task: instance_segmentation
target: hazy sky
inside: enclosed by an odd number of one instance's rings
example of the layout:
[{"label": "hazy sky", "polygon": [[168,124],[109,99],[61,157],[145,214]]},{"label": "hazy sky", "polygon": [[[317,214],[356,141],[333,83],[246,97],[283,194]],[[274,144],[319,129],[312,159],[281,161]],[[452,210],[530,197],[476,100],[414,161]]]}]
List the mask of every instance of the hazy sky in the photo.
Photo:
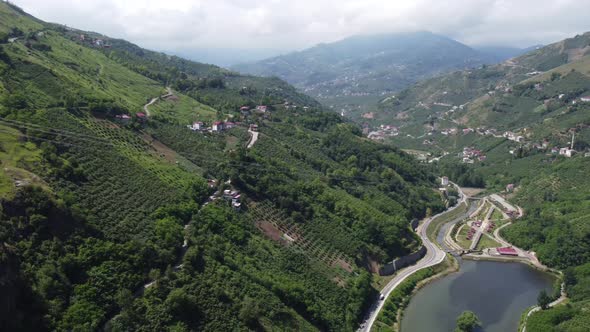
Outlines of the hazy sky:
[{"label": "hazy sky", "polygon": [[263,48],[289,50],[304,48],[322,42],[334,41],[350,35],[387,32],[427,30],[443,34],[471,45],[482,45],[529,46],[533,44],[552,42],[590,30],[590,0],[377,0],[167,0],[163,1],[147,0],[11,0],[27,11],[42,19],[129,40],[147,48],[171,51],[185,50],[195,48]]}]

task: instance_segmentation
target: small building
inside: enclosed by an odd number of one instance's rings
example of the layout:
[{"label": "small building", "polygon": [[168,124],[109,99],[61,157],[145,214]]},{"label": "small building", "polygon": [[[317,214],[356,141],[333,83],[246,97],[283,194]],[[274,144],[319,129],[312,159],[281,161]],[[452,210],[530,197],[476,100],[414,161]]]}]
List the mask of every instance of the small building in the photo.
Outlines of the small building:
[{"label": "small building", "polygon": [[249,111],[250,109],[250,107],[248,106],[242,106],[241,108],[240,106],[240,111]]},{"label": "small building", "polygon": [[576,151],[572,149],[568,148],[560,148],[559,151],[559,155],[562,155],[569,158],[573,156],[574,155]]},{"label": "small building", "polygon": [[147,119],[147,115],[146,114],[142,112],[140,112],[136,113],[136,115],[137,119],[141,121],[145,121]]},{"label": "small building", "polygon": [[512,184],[508,184],[506,187],[506,192],[512,192],[514,189],[514,184],[510,183]]},{"label": "small building", "polygon": [[268,107],[264,105],[259,105],[256,107],[256,111],[257,111],[261,113],[266,113],[268,109]]},{"label": "small building", "polygon": [[514,256],[518,256],[518,253],[514,248],[510,247],[501,247],[496,249],[499,254],[501,255]]},{"label": "small building", "polygon": [[129,115],[125,114],[117,114],[119,115],[115,115],[115,118],[125,123],[130,121],[131,119],[131,117]]},{"label": "small building", "polygon": [[194,131],[199,131],[203,129],[204,127],[204,123],[199,121],[195,121],[197,122],[193,122],[193,123],[189,128]]},{"label": "small building", "polygon": [[441,185],[443,186],[447,186],[449,183],[449,178],[447,176],[443,176],[441,179]]},{"label": "small building", "polygon": [[251,124],[249,128],[250,131],[258,131],[258,125],[256,124]]},{"label": "small building", "polygon": [[224,125],[226,129],[231,129],[235,127],[237,125],[233,122],[225,122],[225,124]]},{"label": "small building", "polygon": [[590,102],[590,96],[584,96],[580,98],[580,101],[585,102]]},{"label": "small building", "polygon": [[225,128],[224,123],[220,121],[217,121],[213,123],[212,127],[212,131],[219,132],[223,131]]}]

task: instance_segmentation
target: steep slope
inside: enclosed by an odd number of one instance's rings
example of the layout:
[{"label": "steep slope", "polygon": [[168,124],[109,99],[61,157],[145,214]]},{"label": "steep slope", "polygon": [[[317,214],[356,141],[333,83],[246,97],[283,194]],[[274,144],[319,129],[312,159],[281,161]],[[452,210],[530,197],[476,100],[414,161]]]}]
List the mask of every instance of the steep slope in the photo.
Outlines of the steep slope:
[{"label": "steep slope", "polygon": [[[513,90],[513,86],[520,82],[534,77],[552,69],[574,62],[584,63],[584,57],[590,54],[590,32],[532,51],[520,57],[508,60],[498,65],[486,66],[476,69],[455,72],[421,82],[393,96],[389,96],[381,100],[378,105],[379,111],[374,112],[373,123],[380,124],[385,123],[412,127],[414,131],[431,117],[437,116],[455,106],[455,111],[458,106],[470,104],[492,96],[502,95]],[[562,67],[561,71],[574,67]],[[454,119],[459,119],[459,115],[453,115]],[[546,78],[550,73],[541,77]]]},{"label": "steep slope", "polygon": [[590,263],[590,227],[588,199],[590,192],[587,177],[590,153],[590,95],[590,32],[546,47],[500,65],[466,72],[460,72],[421,83],[398,96],[382,102],[393,110],[401,129],[391,140],[404,147],[429,151],[438,155],[445,154],[440,158],[432,158],[433,168],[466,186],[483,186],[494,191],[503,191],[525,209],[525,217],[503,231],[506,238],[516,245],[535,252],[544,264],[564,271],[564,281],[570,302],[566,305],[534,313],[527,321],[527,331],[582,331],[587,327],[590,293],[588,267]]},{"label": "steep slope", "polygon": [[393,34],[351,37],[334,43],[320,45],[298,52],[276,57],[250,64],[239,65],[232,67],[237,71],[259,75],[280,77],[327,105],[352,111],[360,104],[365,105],[370,100],[377,100],[384,94],[402,89],[420,80],[455,69],[474,67],[494,60],[454,40],[427,32]]},{"label": "steep slope", "polygon": [[[0,33],[4,33],[0,47],[0,275],[2,292],[0,330],[155,330],[159,331],[302,330],[353,331],[367,306],[376,295],[371,274],[383,263],[413,251],[421,244],[409,228],[409,221],[442,209],[442,203],[434,187],[434,177],[399,150],[375,144],[362,137],[357,127],[344,122],[338,115],[321,110],[316,102],[280,80],[239,75],[225,70],[142,49],[130,43],[37,20],[4,1],[0,5]],[[231,121],[239,124],[223,132],[193,131],[186,127],[194,121]],[[259,140],[247,150],[249,124],[259,126]],[[240,111],[241,106],[254,106],[267,103],[266,111]]]}]

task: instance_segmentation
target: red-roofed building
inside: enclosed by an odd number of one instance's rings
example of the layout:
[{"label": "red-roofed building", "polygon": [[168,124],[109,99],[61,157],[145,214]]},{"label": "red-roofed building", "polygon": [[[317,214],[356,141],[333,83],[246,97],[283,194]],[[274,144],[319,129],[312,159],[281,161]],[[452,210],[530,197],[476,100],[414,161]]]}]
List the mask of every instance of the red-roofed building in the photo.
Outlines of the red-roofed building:
[{"label": "red-roofed building", "polygon": [[497,252],[501,255],[516,256],[518,256],[518,254],[516,250],[514,248],[510,247],[500,247],[502,248],[497,248]]},{"label": "red-roofed building", "polygon": [[267,106],[261,105],[260,105],[256,107],[256,109],[258,112],[265,113],[267,112]]}]

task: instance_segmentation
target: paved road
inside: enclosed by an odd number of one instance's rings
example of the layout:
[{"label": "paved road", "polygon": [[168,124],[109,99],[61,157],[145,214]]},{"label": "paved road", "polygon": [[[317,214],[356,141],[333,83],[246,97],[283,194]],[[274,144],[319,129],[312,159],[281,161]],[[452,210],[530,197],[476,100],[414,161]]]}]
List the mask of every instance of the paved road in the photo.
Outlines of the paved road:
[{"label": "paved road", "polygon": [[466,204],[466,197],[457,185],[461,198],[461,200],[454,206],[434,216],[428,218],[418,227],[417,231],[427,251],[426,255],[414,265],[410,266],[399,271],[395,277],[385,286],[381,292],[384,296],[384,300],[378,300],[376,304],[373,305],[370,311],[369,318],[363,323],[358,331],[365,332],[370,331],[378,315],[392,291],[400,284],[410,276],[419,270],[439,264],[445,259],[446,253],[428,238],[427,234],[427,230],[432,221],[436,218],[444,214],[449,213],[463,204]]},{"label": "paved road", "polygon": [[250,130],[247,131],[252,135],[250,140],[247,146],[248,149],[250,149],[256,142],[258,140],[259,132]]}]

